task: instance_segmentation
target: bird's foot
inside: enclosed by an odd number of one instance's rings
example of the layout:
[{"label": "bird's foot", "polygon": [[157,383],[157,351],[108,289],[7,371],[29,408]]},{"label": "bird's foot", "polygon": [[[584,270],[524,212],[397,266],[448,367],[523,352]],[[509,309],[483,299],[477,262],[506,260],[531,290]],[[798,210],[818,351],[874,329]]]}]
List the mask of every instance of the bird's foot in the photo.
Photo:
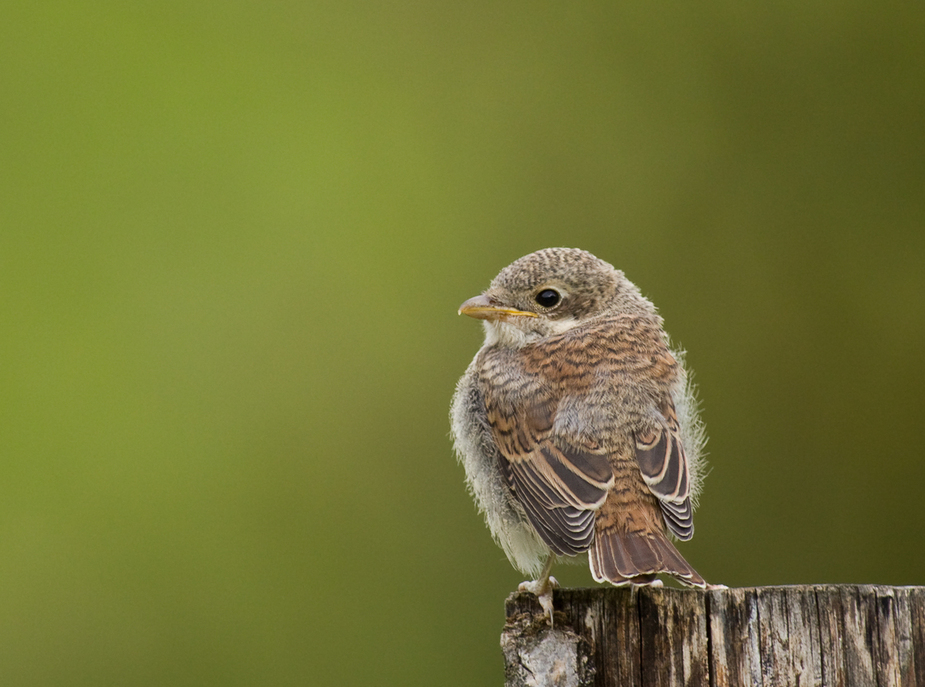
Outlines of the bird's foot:
[{"label": "bird's foot", "polygon": [[711,584],[707,583],[705,587],[706,591],[712,591],[729,590],[728,586],[721,584]]},{"label": "bird's foot", "polygon": [[553,591],[560,586],[557,580],[551,576],[546,576],[534,581],[525,581],[518,586],[518,590],[528,592],[534,594],[547,615],[551,628],[553,625]]}]

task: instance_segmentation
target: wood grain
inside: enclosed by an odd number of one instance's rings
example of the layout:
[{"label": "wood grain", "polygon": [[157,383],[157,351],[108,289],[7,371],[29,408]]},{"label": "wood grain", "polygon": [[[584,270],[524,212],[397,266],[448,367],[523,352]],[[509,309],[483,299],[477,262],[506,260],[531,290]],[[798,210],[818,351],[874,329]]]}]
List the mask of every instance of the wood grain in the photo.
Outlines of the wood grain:
[{"label": "wood grain", "polygon": [[[873,585],[815,585],[732,589],[708,591],[643,587],[558,590],[554,595],[555,626],[550,628],[534,596],[526,593],[511,594],[506,603],[507,624],[502,639],[509,687],[556,685],[562,687],[760,687],[925,687],[925,587],[893,587]],[[555,666],[554,674],[543,674],[540,665]],[[542,655],[552,651],[550,661]]]}]

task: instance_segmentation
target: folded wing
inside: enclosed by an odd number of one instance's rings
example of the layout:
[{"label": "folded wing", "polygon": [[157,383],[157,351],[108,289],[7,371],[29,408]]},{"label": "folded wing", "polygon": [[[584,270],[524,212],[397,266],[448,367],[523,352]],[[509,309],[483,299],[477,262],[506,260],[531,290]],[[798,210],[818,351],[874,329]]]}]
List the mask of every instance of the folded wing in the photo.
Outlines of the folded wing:
[{"label": "folded wing", "polygon": [[668,529],[681,540],[689,540],[693,535],[692,507],[690,493],[690,470],[680,437],[680,428],[674,407],[670,400],[666,400],[659,409],[653,412],[654,422],[651,428],[635,434],[637,460],[644,480],[650,491],[658,498]]},{"label": "folded wing", "polygon": [[531,451],[523,453],[507,453],[502,450],[502,468],[508,483],[541,538],[556,554],[573,555],[589,550],[594,538],[594,513],[601,507],[614,480],[613,473],[605,456],[558,446],[548,439],[533,446]]}]

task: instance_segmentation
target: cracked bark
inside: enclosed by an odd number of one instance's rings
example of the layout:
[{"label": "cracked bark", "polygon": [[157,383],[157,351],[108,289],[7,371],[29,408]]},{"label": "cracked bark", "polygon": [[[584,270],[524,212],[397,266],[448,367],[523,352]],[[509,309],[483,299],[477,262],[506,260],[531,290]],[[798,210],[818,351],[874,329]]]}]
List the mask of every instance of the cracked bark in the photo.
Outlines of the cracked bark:
[{"label": "cracked bark", "polygon": [[555,628],[551,630],[533,594],[513,593],[506,603],[507,622],[501,639],[508,687],[612,687],[728,687],[749,686],[884,687],[925,685],[925,587],[892,587],[872,585],[816,585],[703,591],[662,588],[605,588],[557,590],[554,597]]}]

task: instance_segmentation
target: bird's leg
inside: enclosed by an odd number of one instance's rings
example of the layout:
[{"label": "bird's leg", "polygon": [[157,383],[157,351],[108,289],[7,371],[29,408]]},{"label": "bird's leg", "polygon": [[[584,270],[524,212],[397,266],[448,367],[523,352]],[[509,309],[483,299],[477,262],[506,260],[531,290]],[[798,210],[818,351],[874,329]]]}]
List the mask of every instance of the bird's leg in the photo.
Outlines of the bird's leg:
[{"label": "bird's leg", "polygon": [[551,627],[553,626],[553,590],[559,588],[559,582],[549,574],[557,556],[552,552],[548,558],[538,579],[533,581],[525,581],[519,585],[518,590],[533,593],[546,613]]}]

